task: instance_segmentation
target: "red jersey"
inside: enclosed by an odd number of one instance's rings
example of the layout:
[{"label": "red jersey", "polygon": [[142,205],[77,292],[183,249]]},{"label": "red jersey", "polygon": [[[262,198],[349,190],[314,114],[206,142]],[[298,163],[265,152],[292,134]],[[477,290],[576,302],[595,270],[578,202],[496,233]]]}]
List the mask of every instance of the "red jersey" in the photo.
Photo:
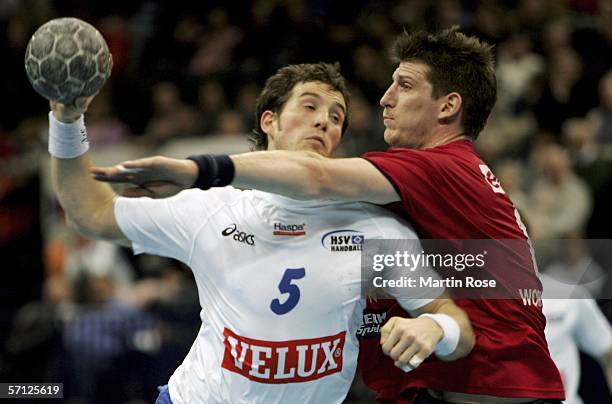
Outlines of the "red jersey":
[{"label": "red jersey", "polygon": [[[559,373],[550,356],[544,334],[545,320],[541,307],[541,300],[500,299],[455,299],[455,303],[469,315],[476,337],[476,343],[472,352],[466,357],[453,362],[442,362],[432,356],[413,371],[405,373],[394,366],[391,359],[383,354],[377,338],[361,339],[360,368],[365,382],[376,391],[379,399],[395,399],[399,393],[425,387],[436,390],[507,397],[524,397],[564,399],[564,390]],[[363,157],[376,166],[394,186],[402,200],[388,206],[409,220],[421,238],[466,240],[471,239],[527,239],[526,233],[514,206],[493,174],[475,152],[471,140],[460,140],[430,149],[409,149],[391,148],[384,152],[367,153]],[[541,288],[531,256],[527,254],[512,257],[496,264],[504,270],[490,275],[502,283],[513,273],[529,273],[541,295]],[[409,316],[392,301],[378,301],[370,310],[382,310],[385,303],[393,312],[387,312],[387,318],[396,315]]]}]

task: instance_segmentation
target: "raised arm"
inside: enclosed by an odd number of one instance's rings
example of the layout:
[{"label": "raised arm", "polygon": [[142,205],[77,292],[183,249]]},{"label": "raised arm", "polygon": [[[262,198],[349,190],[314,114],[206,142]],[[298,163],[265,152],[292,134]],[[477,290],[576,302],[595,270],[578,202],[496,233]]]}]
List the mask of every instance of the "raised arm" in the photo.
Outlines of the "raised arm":
[{"label": "raised arm", "polygon": [[61,205],[65,211],[71,224],[81,233],[87,237],[107,240],[127,244],[127,240],[118,226],[115,218],[114,207],[116,195],[109,185],[95,181],[91,177],[89,170],[92,165],[89,153],[80,154],[87,149],[78,145],[87,143],[82,116],[92,98],[81,98],[76,101],[76,106],[69,106],[55,102],[51,103],[52,113],[49,117],[50,127],[51,174],[54,188]]}]

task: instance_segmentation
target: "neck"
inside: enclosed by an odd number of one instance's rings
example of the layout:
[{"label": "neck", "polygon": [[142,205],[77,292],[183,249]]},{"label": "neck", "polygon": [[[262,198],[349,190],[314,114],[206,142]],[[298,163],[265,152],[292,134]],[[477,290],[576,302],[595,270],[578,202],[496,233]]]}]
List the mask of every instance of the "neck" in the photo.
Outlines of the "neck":
[{"label": "neck", "polygon": [[432,148],[447,144],[454,141],[462,139],[469,139],[469,137],[462,133],[452,132],[454,133],[450,133],[442,134],[433,137],[424,143],[421,148]]}]

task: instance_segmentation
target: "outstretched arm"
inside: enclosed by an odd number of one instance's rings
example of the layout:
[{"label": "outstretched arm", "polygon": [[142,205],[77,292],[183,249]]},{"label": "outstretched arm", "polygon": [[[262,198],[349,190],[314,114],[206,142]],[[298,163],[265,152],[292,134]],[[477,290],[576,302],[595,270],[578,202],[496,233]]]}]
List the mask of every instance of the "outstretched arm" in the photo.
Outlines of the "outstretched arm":
[{"label": "outstretched arm", "polygon": [[[76,227],[78,231],[88,237],[108,240],[128,244],[115,219],[114,206],[116,195],[109,185],[92,180],[89,169],[92,165],[88,152],[77,157],[71,158],[63,158],[51,157],[51,175],[56,194],[72,225]],[[68,140],[70,133],[76,133],[79,129],[79,120],[92,98],[80,98],[75,102],[75,106],[69,106],[51,101],[52,114],[50,118],[50,136],[56,138],[55,142],[70,144],[74,139]]]},{"label": "outstretched arm", "polygon": [[329,199],[345,201],[362,201],[380,204],[385,204],[401,200],[399,196],[389,181],[379,170],[366,160],[361,158],[342,158],[338,159],[326,158],[312,152],[278,151],[269,152],[254,152],[231,156],[235,166],[235,176],[233,184],[243,188],[253,188],[281,194],[298,199]]},{"label": "outstretched arm", "polygon": [[[379,204],[385,204],[401,200],[399,196],[390,182],[380,171],[365,159],[357,158],[344,158],[340,159],[326,158],[312,152],[288,151],[261,151],[230,156],[235,168],[235,173],[232,185],[242,188],[255,189],[277,193],[297,199],[328,199],[346,201],[364,201]],[[187,188],[193,187],[199,174],[198,167],[193,161],[185,159],[174,159],[158,156],[125,162],[113,167],[93,167],[92,172],[97,180],[111,182],[131,183],[139,186],[128,190],[126,196],[138,196],[167,197]]]}]

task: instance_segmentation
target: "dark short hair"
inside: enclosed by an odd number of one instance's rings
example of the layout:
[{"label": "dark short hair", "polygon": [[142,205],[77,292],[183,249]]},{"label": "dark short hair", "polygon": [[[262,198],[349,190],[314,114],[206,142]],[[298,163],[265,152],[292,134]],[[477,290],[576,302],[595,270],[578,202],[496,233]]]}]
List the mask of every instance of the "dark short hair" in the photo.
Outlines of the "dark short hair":
[{"label": "dark short hair", "polygon": [[310,82],[320,82],[326,84],[332,89],[341,93],[345,101],[347,109],[344,121],[342,127],[342,134],[344,134],[348,126],[348,112],[349,94],[345,79],[340,72],[340,67],[338,63],[331,64],[327,63],[315,63],[313,64],[299,64],[289,65],[279,69],[275,74],[267,79],[266,83],[257,100],[256,104],[254,128],[249,138],[254,150],[265,150],[268,146],[268,140],[267,135],[262,129],[260,125],[261,116],[267,110],[277,113],[281,113],[296,84]]},{"label": "dark short hair", "polygon": [[465,134],[476,140],[485,125],[488,117],[496,101],[497,93],[493,47],[473,36],[469,36],[457,31],[457,26],[435,33],[429,33],[422,31],[411,33],[405,32],[397,38],[392,48],[392,57],[395,63],[410,61],[417,61],[426,64],[429,69],[426,77],[432,86],[432,98],[438,98],[451,92],[458,92],[462,98],[463,115],[461,123]]}]

